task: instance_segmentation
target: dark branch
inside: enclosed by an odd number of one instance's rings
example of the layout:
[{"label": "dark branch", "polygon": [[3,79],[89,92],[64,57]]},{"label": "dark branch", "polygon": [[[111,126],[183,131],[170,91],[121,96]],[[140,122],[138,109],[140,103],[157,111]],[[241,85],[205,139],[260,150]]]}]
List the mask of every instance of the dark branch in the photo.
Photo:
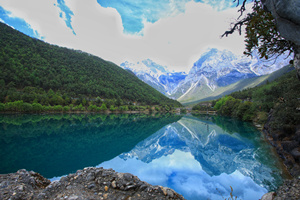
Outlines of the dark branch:
[{"label": "dark branch", "polygon": [[[240,18],[243,14],[246,9],[245,7],[246,5],[247,0],[243,0],[242,3],[242,4],[239,10],[237,11],[240,12],[240,16],[237,18]],[[237,6],[235,7],[239,7],[240,5],[240,0],[235,0],[233,1],[234,3],[237,2]],[[258,1],[256,0],[251,0],[254,1]]]},{"label": "dark branch", "polygon": [[[248,13],[248,16],[242,20],[241,20],[234,24],[234,25],[230,30],[225,32],[221,37],[227,36],[226,37],[231,34],[237,30],[238,30],[240,35],[241,35],[241,29],[244,24],[251,19],[251,17]],[[243,14],[246,9],[245,7],[246,5],[247,0],[242,0],[242,4],[239,10],[237,11],[240,12],[240,17],[239,15],[238,20]],[[237,5],[236,7],[239,7],[241,2],[241,0],[234,0],[233,2],[235,3],[236,1]],[[257,0],[251,0],[254,1],[256,4],[257,2]]]},{"label": "dark branch", "polygon": [[244,24],[251,19],[248,17],[244,19],[240,21],[239,21],[236,23],[234,25],[230,30],[225,32],[221,37],[227,36],[226,37],[231,34],[235,31],[238,30],[240,35],[241,35],[241,29]]},{"label": "dark branch", "polygon": [[[232,34],[237,30],[241,36],[242,32],[242,28],[245,27],[246,29],[245,34],[245,38],[246,48],[244,52],[245,55],[251,56],[251,53],[255,50],[257,50],[261,58],[270,59],[268,58],[273,58],[277,59],[278,56],[283,54],[287,51],[289,51],[289,56],[294,50],[293,43],[290,42],[281,37],[279,32],[277,31],[275,21],[271,14],[263,9],[263,5],[261,4],[260,0],[233,0],[239,8],[238,12],[240,13],[240,16],[238,17],[236,22],[232,23],[230,29],[223,33],[222,37],[227,36]],[[247,2],[251,2],[249,1],[253,2],[251,10],[246,14],[245,14]],[[240,17],[243,16],[243,18]]]}]

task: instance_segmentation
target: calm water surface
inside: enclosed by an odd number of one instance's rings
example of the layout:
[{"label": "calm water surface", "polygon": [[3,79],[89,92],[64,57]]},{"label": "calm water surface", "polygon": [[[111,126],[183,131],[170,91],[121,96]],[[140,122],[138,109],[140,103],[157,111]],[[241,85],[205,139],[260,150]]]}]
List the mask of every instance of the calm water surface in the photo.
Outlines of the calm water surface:
[{"label": "calm water surface", "polygon": [[119,172],[128,172],[138,176],[141,180],[146,181],[154,185],[160,185],[169,187],[180,193],[187,199],[221,199],[228,198],[230,193],[230,185],[233,189],[233,195],[241,199],[258,199],[268,191],[273,190],[281,184],[283,173],[279,160],[275,155],[270,146],[263,139],[262,135],[251,124],[223,117],[211,116],[145,115],[85,115],[0,115],[0,174],[14,172],[22,168],[39,172],[44,176],[53,180],[88,166],[111,168]]}]

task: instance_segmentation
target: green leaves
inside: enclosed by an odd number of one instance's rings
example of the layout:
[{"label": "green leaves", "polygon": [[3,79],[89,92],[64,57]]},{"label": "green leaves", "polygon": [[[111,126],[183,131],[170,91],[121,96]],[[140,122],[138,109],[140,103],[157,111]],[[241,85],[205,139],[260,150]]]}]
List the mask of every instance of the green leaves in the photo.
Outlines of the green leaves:
[{"label": "green leaves", "polygon": [[245,23],[246,27],[246,35],[245,44],[246,48],[244,54],[249,56],[253,50],[257,49],[259,53],[261,58],[269,59],[271,56],[283,54],[286,51],[293,52],[293,44],[290,42],[285,40],[280,34],[277,30],[275,21],[271,13],[267,12],[263,10],[262,5],[258,2],[254,2],[252,9],[252,13],[249,13],[247,17],[247,22]]},{"label": "green leaves", "polygon": [[241,32],[242,27],[245,27],[245,49],[244,54],[250,56],[253,50],[258,50],[261,58],[269,59],[271,57],[280,55],[286,52],[292,53],[295,45],[291,42],[284,39],[277,30],[276,24],[272,14],[264,10],[260,0],[252,0],[253,4],[252,11],[245,15],[243,19],[242,17],[245,10],[246,0],[244,0],[242,5],[240,9],[241,15],[238,19],[233,25],[230,30],[225,32],[222,36],[227,36],[237,31]]}]

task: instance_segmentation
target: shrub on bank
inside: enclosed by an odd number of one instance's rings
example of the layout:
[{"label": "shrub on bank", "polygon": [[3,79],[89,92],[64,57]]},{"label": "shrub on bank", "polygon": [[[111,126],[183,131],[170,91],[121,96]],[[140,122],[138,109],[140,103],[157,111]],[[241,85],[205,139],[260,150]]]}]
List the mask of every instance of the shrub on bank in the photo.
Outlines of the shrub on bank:
[{"label": "shrub on bank", "polygon": [[236,99],[231,96],[225,96],[215,103],[214,109],[220,114],[225,116],[229,116],[234,117],[240,119],[244,121],[251,121],[255,118],[256,114],[256,110],[255,106],[252,102],[248,101],[243,101],[239,99]]}]

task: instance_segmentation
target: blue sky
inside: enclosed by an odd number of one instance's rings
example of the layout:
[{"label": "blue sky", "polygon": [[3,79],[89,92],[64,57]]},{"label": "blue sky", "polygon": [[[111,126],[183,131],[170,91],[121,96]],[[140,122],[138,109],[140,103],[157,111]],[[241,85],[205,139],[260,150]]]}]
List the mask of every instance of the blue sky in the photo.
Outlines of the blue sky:
[{"label": "blue sky", "polygon": [[57,4],[53,4],[56,5],[59,9],[60,7],[61,12],[59,13],[59,17],[63,19],[65,22],[67,27],[69,27],[72,31],[72,32],[75,36],[76,34],[71,24],[72,20],[72,17],[74,14],[70,9],[65,3],[64,0],[57,0]]},{"label": "blue sky", "polygon": [[96,1],[103,7],[109,7],[114,8],[120,13],[125,33],[133,34],[138,33],[142,31],[144,27],[143,21],[154,23],[160,19],[160,18],[164,18],[168,16],[176,15],[177,13],[184,12],[186,2],[190,0],[175,0],[171,4],[169,0],[157,0],[153,1],[141,0],[125,0],[121,1],[117,0],[109,0],[111,1],[103,0]]},{"label": "blue sky", "polygon": [[[157,22],[159,19],[177,15],[177,14],[185,12],[185,4],[192,0],[155,0],[151,1],[147,0],[108,0],[96,0],[102,7],[109,8],[107,7],[114,8],[120,13],[125,33],[132,34],[140,33],[144,27],[144,20],[148,22],[153,23]],[[205,3],[210,5],[219,11],[227,9],[235,6],[232,0],[194,0],[197,2]]]},{"label": "blue sky", "polygon": [[149,58],[163,65],[167,65],[178,71],[182,68],[187,69],[207,48],[216,47],[236,50],[241,48],[242,37],[233,37],[221,40],[219,36],[228,28],[233,19],[238,16],[236,5],[232,0],[88,0],[84,1],[76,0],[0,0],[0,21],[5,23],[30,36],[41,39],[47,42],[71,48],[83,50],[119,64],[127,60],[139,60]]},{"label": "blue sky", "polygon": [[9,25],[13,27],[18,30],[22,31],[23,33],[32,37],[42,39],[42,38],[37,31],[33,30],[31,26],[23,19],[22,18],[18,18],[10,17],[11,13],[11,12],[4,10],[0,5],[0,21]]}]

